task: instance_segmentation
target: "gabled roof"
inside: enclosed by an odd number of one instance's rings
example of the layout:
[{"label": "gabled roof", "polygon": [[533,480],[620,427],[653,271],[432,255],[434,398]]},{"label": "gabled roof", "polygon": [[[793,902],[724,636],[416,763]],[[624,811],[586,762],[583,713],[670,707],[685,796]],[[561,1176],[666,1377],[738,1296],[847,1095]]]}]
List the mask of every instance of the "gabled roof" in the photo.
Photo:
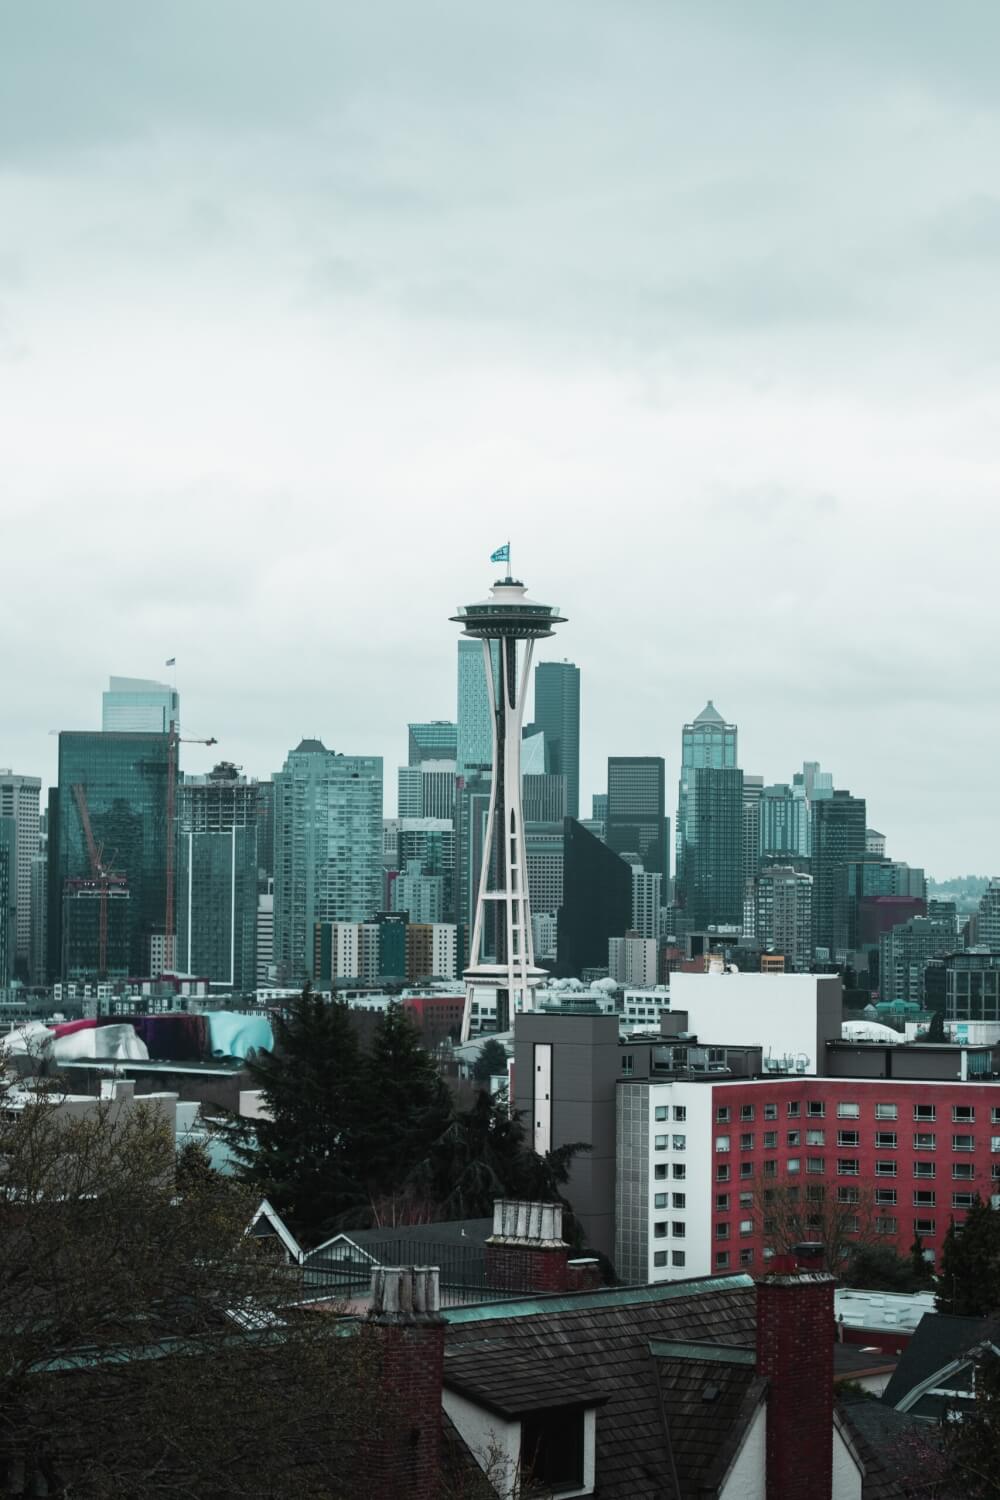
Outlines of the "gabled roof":
[{"label": "gabled roof", "polygon": [[986,1341],[1000,1342],[1000,1317],[975,1318],[939,1313],[928,1313],[922,1318],[900,1358],[899,1363],[881,1398],[886,1404],[898,1408],[915,1389]]},{"label": "gabled roof", "polygon": [[852,1394],[839,1396],[835,1410],[848,1430],[864,1467],[863,1500],[904,1500],[922,1492],[928,1476],[927,1463],[934,1440],[925,1423],[894,1410],[883,1401]]},{"label": "gabled roof", "polygon": [[[463,1246],[481,1248],[492,1233],[493,1222],[491,1218],[481,1218],[436,1222],[418,1225],[388,1226],[363,1230],[345,1229],[307,1253],[306,1262],[321,1262],[336,1248],[352,1245],[368,1253],[375,1249],[394,1247],[398,1250],[412,1245],[414,1249],[414,1263],[425,1263],[418,1252],[422,1246],[456,1244]],[[392,1263],[409,1263],[404,1255]]]},{"label": "gabled roof", "polygon": [[767,1382],[756,1374],[754,1351],[714,1346],[654,1343],[649,1346],[655,1364],[663,1415],[678,1497],[716,1494],[739,1452],[767,1388]]},{"label": "gabled roof", "polygon": [[279,1240],[295,1264],[302,1263],[304,1253],[294,1236],[284,1223],[280,1216],[267,1199],[263,1199],[257,1209],[246,1231],[251,1238],[262,1238],[273,1237]]}]

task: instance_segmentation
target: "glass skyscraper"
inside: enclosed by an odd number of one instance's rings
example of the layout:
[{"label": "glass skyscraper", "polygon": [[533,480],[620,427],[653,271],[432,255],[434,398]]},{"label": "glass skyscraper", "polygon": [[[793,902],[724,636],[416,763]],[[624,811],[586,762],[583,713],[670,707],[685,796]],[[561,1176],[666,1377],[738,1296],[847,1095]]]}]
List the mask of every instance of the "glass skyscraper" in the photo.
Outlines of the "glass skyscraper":
[{"label": "glass skyscraper", "polygon": [[726,722],[710,699],[702,711],[691,723],[683,725],[676,836],[676,873],[678,888],[683,888],[687,847],[691,834],[687,807],[690,783],[695,770],[704,767],[719,769],[734,769],[737,765],[737,726]]},{"label": "glass skyscraper", "polygon": [[[482,642],[475,639],[460,639],[458,643],[457,712],[457,772],[460,776],[491,771],[493,750],[491,713]],[[494,647],[494,681],[497,673],[496,651]]]},{"label": "glass skyscraper", "polygon": [[102,710],[102,731],[107,732],[167,733],[172,723],[179,725],[179,694],[169,685],[152,680],[112,676],[109,680],[109,689],[103,693]]},{"label": "glass skyscraper", "polygon": [[686,799],[685,862],[681,888],[690,925],[696,929],[712,926],[741,924],[743,920],[744,874],[743,867],[744,793],[742,770],[703,765],[693,768],[689,776]]},{"label": "glass skyscraper", "polygon": [[645,870],[669,876],[669,825],[665,813],[665,763],[661,757],[610,757],[608,763],[608,789],[606,839],[608,847],[618,854],[637,856]]},{"label": "glass skyscraper", "polygon": [[369,921],[382,906],[382,847],[383,765],[381,757],[346,756],[332,752],[316,739],[304,739],[288,756],[282,771],[275,774],[274,840],[275,846],[274,957],[291,983],[312,972],[315,925],[321,921],[357,923]]},{"label": "glass skyscraper", "polygon": [[566,814],[574,818],[579,818],[580,707],[580,670],[575,664],[565,661],[538,663],[534,674],[534,730],[543,732],[545,737],[546,772],[566,777]]},{"label": "glass skyscraper", "polygon": [[[87,912],[98,922],[101,900],[85,897],[78,882],[92,881],[93,871],[84,821],[85,815],[103,866],[122,876],[129,896],[108,896],[107,907],[116,906],[115,933],[122,932],[130,976],[150,976],[152,939],[165,931],[168,735],[155,733],[62,732],[59,737],[58,785],[49,795],[49,965],[51,977],[84,976],[88,966],[83,950],[91,951]],[[69,898],[80,906],[69,923],[63,920]]]},{"label": "glass skyscraper", "polygon": [[256,929],[259,861],[258,844],[259,816],[257,783],[242,776],[234,765],[222,762],[206,776],[186,777],[177,792],[178,851],[175,905],[177,924],[176,965],[183,971],[240,994],[252,992],[256,985]]},{"label": "glass skyscraper", "polygon": [[864,860],[866,847],[866,804],[863,798],[852,797],[848,790],[834,790],[832,796],[813,801],[811,809],[811,856],[813,879],[813,946],[827,949],[831,960],[836,963],[846,955],[849,941],[849,904],[847,866],[850,861]]},{"label": "glass skyscraper", "polygon": [[408,724],[408,765],[415,767],[426,761],[455,761],[458,753],[458,725],[450,721],[429,721]]}]

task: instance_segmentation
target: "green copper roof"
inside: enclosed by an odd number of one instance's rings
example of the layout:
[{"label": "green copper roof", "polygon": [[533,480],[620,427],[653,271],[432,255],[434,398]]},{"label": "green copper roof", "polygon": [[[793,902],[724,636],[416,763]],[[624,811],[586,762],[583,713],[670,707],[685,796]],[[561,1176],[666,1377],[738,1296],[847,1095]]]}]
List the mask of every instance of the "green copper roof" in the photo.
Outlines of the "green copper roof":
[{"label": "green copper roof", "polygon": [[668,1301],[717,1292],[751,1288],[754,1284],[753,1279],[744,1273],[728,1277],[661,1283],[638,1287],[607,1288],[599,1291],[561,1295],[540,1295],[529,1298],[442,1309],[442,1314],[449,1323],[464,1323],[532,1316],[542,1313],[583,1310],[596,1307],[619,1307]]}]

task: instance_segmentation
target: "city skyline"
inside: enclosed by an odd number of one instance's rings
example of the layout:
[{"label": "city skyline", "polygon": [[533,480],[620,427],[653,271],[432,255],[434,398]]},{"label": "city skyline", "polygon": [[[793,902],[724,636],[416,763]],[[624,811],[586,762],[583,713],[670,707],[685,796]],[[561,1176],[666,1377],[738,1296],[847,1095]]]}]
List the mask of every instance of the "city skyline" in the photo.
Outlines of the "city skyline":
[{"label": "city skyline", "polygon": [[308,1],[145,7],[90,0],[61,25],[45,5],[17,8],[6,20],[1,166],[0,379],[5,538],[12,559],[3,612],[19,649],[5,680],[2,763],[53,781],[48,730],[95,727],[94,700],[110,672],[155,678],[175,655],[188,725],[255,776],[271,775],[302,736],[404,765],[406,722],[451,713],[454,658],[440,612],[492,580],[484,561],[509,535],[517,572],[540,581],[575,623],[572,657],[582,671],[582,808],[609,755],[662,755],[675,785],[680,727],[710,696],[741,729],[742,769],[776,783],[813,758],[865,797],[893,852],[944,876],[994,868],[1000,821],[988,747],[1000,734],[1000,708],[983,686],[983,646],[998,630],[989,538],[995,533],[998,105],[989,62],[1000,39],[1000,12],[983,4],[810,8],[795,5],[581,8],[555,0],[543,18],[519,3],[486,13],[449,0],[429,13],[397,1],[349,11]]}]

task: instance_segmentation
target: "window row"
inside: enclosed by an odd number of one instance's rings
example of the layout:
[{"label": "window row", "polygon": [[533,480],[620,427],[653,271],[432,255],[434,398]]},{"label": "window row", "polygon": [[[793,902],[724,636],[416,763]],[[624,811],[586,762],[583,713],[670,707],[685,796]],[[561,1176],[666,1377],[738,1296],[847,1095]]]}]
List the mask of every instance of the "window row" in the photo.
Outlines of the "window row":
[{"label": "window row", "polygon": [[[861,1148],[861,1133],[856,1130],[838,1130],[836,1138],[836,1145],[842,1148]],[[874,1135],[875,1149],[896,1150],[898,1145],[897,1131],[877,1131]],[[937,1137],[935,1133],[916,1132],[912,1136],[914,1150],[937,1150]],[[975,1136],[956,1133],[951,1136],[953,1151],[971,1152],[975,1150]],[[809,1129],[804,1132],[804,1144],[808,1147],[824,1147],[826,1143],[826,1131],[819,1129]],[[726,1132],[715,1136],[715,1154],[728,1154],[732,1148],[732,1136]],[[791,1149],[803,1145],[803,1132],[799,1130],[785,1131],[785,1145]],[[756,1139],[754,1132],[740,1133],[738,1150],[750,1151],[755,1149]],[[778,1132],[763,1132],[761,1137],[763,1149],[772,1150],[778,1148]],[[990,1136],[990,1152],[1000,1153],[1000,1136]],[[665,1149],[666,1136],[656,1136],[657,1149]]]},{"label": "window row", "polygon": [[[900,1105],[895,1102],[875,1102],[873,1117],[877,1120],[898,1120]],[[862,1106],[859,1102],[841,1101],[836,1104],[836,1117],[846,1119],[860,1119]],[[975,1105],[952,1105],[951,1118],[954,1123],[973,1123],[975,1119]],[[916,1121],[934,1121],[937,1117],[937,1105],[927,1103],[912,1105],[912,1118]],[[826,1113],[826,1101],[808,1100],[804,1112],[807,1117],[822,1118]],[[738,1118],[742,1123],[756,1119],[756,1105],[744,1104],[738,1107]],[[716,1109],[717,1123],[729,1123],[733,1118],[733,1107],[723,1104]],[[780,1109],[776,1103],[765,1103],[762,1107],[762,1117],[765,1121],[778,1119]],[[787,1101],[785,1115],[791,1118],[799,1117],[803,1112],[800,1101]],[[990,1111],[991,1123],[1000,1125],[1000,1106],[993,1106]]]}]

